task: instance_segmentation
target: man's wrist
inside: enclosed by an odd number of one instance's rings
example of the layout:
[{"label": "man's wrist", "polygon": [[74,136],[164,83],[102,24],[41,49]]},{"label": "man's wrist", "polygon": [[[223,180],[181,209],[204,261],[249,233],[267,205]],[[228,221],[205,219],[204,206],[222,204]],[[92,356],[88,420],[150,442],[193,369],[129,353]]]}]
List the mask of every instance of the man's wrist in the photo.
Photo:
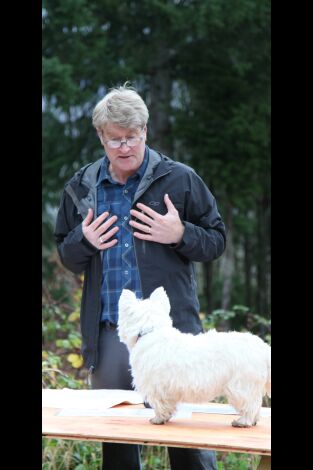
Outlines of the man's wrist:
[{"label": "man's wrist", "polygon": [[181,222],[181,227],[179,227],[179,231],[177,235],[177,239],[173,242],[172,241],[171,245],[174,249],[175,247],[180,245],[183,239],[184,234],[185,230],[185,226],[184,222]]},{"label": "man's wrist", "polygon": [[179,231],[177,236],[177,240],[174,242],[177,244],[179,244],[183,238],[184,233],[185,229],[185,227],[182,222],[180,228],[179,226]]}]

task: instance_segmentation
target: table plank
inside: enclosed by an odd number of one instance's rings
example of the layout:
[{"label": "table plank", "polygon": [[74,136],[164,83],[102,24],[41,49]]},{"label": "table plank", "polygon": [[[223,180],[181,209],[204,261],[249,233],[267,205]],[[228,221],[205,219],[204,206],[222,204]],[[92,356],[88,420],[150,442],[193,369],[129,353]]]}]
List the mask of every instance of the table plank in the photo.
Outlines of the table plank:
[{"label": "table plank", "polygon": [[[267,455],[271,455],[271,443],[270,439],[271,423],[271,417],[262,417],[256,426],[249,428],[235,428],[230,425],[235,416],[211,413],[193,413],[191,419],[174,419],[164,425],[152,425],[148,418],[128,417],[94,416],[77,417],[56,416],[59,409],[51,408],[43,408],[43,423],[42,432],[44,436],[67,439],[125,443],[138,443],[146,445],[153,445],[210,449],[225,452],[241,452]],[[118,408],[128,407],[128,409],[143,408],[143,405],[123,405]]]}]

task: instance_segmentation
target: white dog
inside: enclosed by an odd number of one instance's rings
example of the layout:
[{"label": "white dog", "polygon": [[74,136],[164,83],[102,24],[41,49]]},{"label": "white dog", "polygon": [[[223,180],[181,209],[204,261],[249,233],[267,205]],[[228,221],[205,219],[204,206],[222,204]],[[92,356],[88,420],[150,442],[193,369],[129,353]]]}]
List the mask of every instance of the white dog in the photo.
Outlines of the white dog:
[{"label": "white dog", "polygon": [[170,315],[170,303],[164,289],[160,287],[151,294],[150,299],[138,300],[133,292],[124,289],[119,300],[119,309],[118,332],[120,340],[125,343],[130,353],[130,363],[134,386],[155,410],[155,417],[150,421],[155,424],[162,424],[168,421],[176,411],[176,405],[181,402],[205,403],[219,396],[226,396],[229,402],[240,414],[240,418],[232,422],[232,426],[247,427],[257,424],[263,396],[267,393],[270,397],[271,347],[258,337],[250,333],[230,332],[217,332],[213,330],[195,335],[183,333],[173,327]]}]

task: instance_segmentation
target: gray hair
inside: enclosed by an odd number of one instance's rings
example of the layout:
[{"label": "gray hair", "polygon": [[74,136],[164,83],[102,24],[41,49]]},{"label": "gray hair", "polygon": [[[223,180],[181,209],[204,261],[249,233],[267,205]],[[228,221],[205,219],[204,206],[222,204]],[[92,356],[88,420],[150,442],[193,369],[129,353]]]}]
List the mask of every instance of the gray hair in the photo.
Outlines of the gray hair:
[{"label": "gray hair", "polygon": [[149,113],[146,104],[136,91],[135,89],[128,87],[127,82],[122,86],[112,88],[106,96],[98,102],[93,111],[92,120],[93,126],[98,129],[104,126],[109,122],[120,126],[129,129],[143,128],[148,123]]}]

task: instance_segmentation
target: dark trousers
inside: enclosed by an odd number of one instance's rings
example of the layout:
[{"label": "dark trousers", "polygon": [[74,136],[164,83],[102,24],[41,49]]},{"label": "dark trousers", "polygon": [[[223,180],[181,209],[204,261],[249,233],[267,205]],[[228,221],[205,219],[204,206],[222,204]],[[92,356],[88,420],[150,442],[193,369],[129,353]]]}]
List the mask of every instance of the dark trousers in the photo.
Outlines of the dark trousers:
[{"label": "dark trousers", "polygon": [[[132,390],[132,380],[130,372],[129,357],[127,349],[125,345],[119,341],[117,331],[101,325],[100,331],[99,348],[99,355],[97,367],[91,377],[91,385],[93,389],[117,389]],[[102,470],[141,470],[140,455],[141,446],[128,444],[120,444],[102,443]],[[171,470],[217,470],[217,466],[215,452],[197,449],[177,448],[169,447],[168,450]]]}]

